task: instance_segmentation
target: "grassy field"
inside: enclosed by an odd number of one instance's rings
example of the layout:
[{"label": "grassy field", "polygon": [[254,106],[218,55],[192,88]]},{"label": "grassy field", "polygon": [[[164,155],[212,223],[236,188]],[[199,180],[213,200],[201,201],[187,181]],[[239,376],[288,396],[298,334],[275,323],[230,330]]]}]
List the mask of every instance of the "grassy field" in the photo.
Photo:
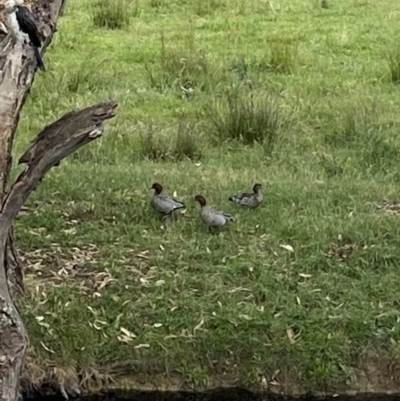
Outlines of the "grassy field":
[{"label": "grassy field", "polygon": [[[101,2],[70,0],[45,61],[49,72],[38,74],[20,121],[14,155],[18,158],[39,129],[68,111],[110,98],[119,102],[119,115],[108,124],[105,137],[85,148],[53,170],[29,200],[29,211],[19,217],[15,233],[25,264],[26,296],[21,306],[31,339],[30,362],[32,380],[39,384],[47,373],[62,381],[81,373],[81,379],[132,376],[132,382],[173,382],[201,388],[219,379],[257,389],[267,381],[270,388],[316,390],[357,387],[358,369],[375,354],[385,363],[396,364],[400,354],[400,204],[400,120],[399,105],[400,91],[399,2],[391,0],[282,0],[245,2],[241,0],[162,0]],[[177,222],[162,230],[159,218],[149,209],[152,182],[162,182],[166,192],[187,201],[187,210]],[[211,204],[235,215],[236,220],[219,235],[210,235],[200,221],[194,195],[204,194]],[[262,182],[265,201],[259,209],[252,211],[239,210],[227,198],[238,191],[251,189],[255,182]]]}]

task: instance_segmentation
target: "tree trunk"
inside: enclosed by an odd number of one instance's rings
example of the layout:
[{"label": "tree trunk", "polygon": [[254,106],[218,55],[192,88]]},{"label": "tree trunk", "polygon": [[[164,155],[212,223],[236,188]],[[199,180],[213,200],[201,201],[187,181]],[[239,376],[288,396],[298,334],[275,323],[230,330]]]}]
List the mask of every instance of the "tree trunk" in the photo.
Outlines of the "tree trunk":
[{"label": "tree trunk", "polygon": [[[17,295],[22,289],[22,272],[17,260],[13,244],[12,230],[7,230],[0,239],[0,256],[1,260],[0,267],[0,400],[13,400],[17,398],[18,392],[18,382],[26,349],[28,342],[24,326],[14,303]],[[3,201],[5,196],[12,163],[11,154],[15,132],[18,124],[19,114],[33,81],[36,68],[32,50],[29,50],[29,57],[23,61],[21,52],[12,46],[10,35],[6,37],[2,35],[0,45],[0,205]],[[65,0],[57,0],[51,4],[43,0],[36,3],[33,11],[40,31],[44,37],[44,49],[49,45],[55,28],[59,12]],[[4,12],[2,12],[2,19],[7,27]]]},{"label": "tree trunk", "polygon": [[[32,49],[26,46],[27,58],[23,59],[21,51],[14,47],[9,37],[1,36],[7,28],[2,22],[5,18],[2,12],[4,0],[0,0],[0,61],[0,241],[0,401],[15,401],[18,397],[18,385],[25,354],[28,344],[28,337],[23,323],[15,304],[17,296],[23,291],[22,272],[17,259],[13,241],[12,223],[29,195],[52,167],[59,164],[61,160],[79,148],[100,136],[103,132],[102,123],[115,115],[116,104],[112,102],[102,103],[77,112],[68,113],[56,122],[48,126],[40,133],[27,151],[20,159],[20,163],[28,163],[26,168],[7,193],[8,181],[12,163],[11,154],[15,132],[18,124],[19,115],[33,81],[36,68],[36,64]],[[44,38],[43,51],[50,43],[56,28],[56,22],[65,5],[66,0],[36,0],[32,8],[39,30]]]}]

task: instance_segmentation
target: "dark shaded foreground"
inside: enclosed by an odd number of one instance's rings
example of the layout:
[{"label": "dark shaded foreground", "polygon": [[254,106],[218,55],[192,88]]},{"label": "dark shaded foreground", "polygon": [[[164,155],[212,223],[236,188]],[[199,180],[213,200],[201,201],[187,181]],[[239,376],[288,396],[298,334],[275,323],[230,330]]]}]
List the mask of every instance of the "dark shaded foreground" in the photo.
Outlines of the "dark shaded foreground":
[{"label": "dark shaded foreground", "polygon": [[[74,401],[285,401],[311,401],[324,400],[347,401],[400,401],[400,395],[394,395],[367,393],[359,394],[351,396],[340,396],[318,397],[312,396],[300,398],[287,397],[272,395],[255,395],[245,390],[237,389],[225,390],[203,393],[177,392],[137,392],[125,393],[122,395],[117,395],[113,393],[100,396],[92,396],[75,398]],[[24,401],[66,401],[62,396],[44,396],[37,395],[24,397]]]}]

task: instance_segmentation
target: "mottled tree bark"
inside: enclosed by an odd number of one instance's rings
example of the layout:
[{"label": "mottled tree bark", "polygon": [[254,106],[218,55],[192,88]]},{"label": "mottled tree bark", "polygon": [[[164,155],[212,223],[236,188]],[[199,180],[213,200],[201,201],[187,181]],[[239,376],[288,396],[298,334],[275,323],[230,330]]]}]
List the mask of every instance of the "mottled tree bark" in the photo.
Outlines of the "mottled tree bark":
[{"label": "mottled tree bark", "polygon": [[[19,115],[33,81],[36,68],[36,64],[33,53],[29,46],[25,46],[26,57],[22,54],[21,47],[15,46],[10,36],[4,35],[7,30],[3,10],[4,0],[0,0],[0,152],[0,329],[0,401],[9,401],[18,399],[18,385],[28,341],[27,333],[15,303],[18,295],[23,291],[22,271],[17,259],[13,244],[12,223],[29,195],[53,165],[58,165],[63,158],[102,134],[102,121],[114,117],[116,104],[111,102],[102,103],[80,111],[69,113],[56,122],[48,126],[40,133],[20,160],[21,163],[28,163],[26,169],[18,178],[9,191],[7,189],[12,162],[11,155],[14,137],[19,119]],[[44,39],[43,52],[50,43],[56,28],[56,22],[65,5],[66,0],[35,0],[32,9],[40,31]]]}]

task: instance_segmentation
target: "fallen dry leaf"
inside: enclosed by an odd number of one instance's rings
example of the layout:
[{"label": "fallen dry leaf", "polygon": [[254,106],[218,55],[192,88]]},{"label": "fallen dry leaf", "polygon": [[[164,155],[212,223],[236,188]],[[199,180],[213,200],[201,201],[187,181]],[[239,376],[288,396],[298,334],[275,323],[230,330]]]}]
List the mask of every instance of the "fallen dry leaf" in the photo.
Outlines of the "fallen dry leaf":
[{"label": "fallen dry leaf", "polygon": [[295,335],[292,329],[290,328],[288,328],[287,331],[287,336],[291,344],[294,344],[296,342],[295,337]]},{"label": "fallen dry leaf", "polygon": [[291,245],[287,245],[281,244],[279,246],[284,249],[288,250],[290,252],[294,252],[294,250],[292,246]]},{"label": "fallen dry leaf", "polygon": [[136,349],[144,348],[148,348],[151,346],[148,344],[140,344],[134,347]]},{"label": "fallen dry leaf", "polygon": [[42,342],[40,342],[40,343],[45,350],[53,354],[55,353],[54,351],[49,348]]},{"label": "fallen dry leaf", "polygon": [[204,319],[202,318],[199,324],[194,327],[193,332],[194,332],[200,329],[204,324]]},{"label": "fallen dry leaf", "polygon": [[133,333],[123,327],[120,327],[120,331],[127,336],[132,338],[136,338],[137,336]]}]

